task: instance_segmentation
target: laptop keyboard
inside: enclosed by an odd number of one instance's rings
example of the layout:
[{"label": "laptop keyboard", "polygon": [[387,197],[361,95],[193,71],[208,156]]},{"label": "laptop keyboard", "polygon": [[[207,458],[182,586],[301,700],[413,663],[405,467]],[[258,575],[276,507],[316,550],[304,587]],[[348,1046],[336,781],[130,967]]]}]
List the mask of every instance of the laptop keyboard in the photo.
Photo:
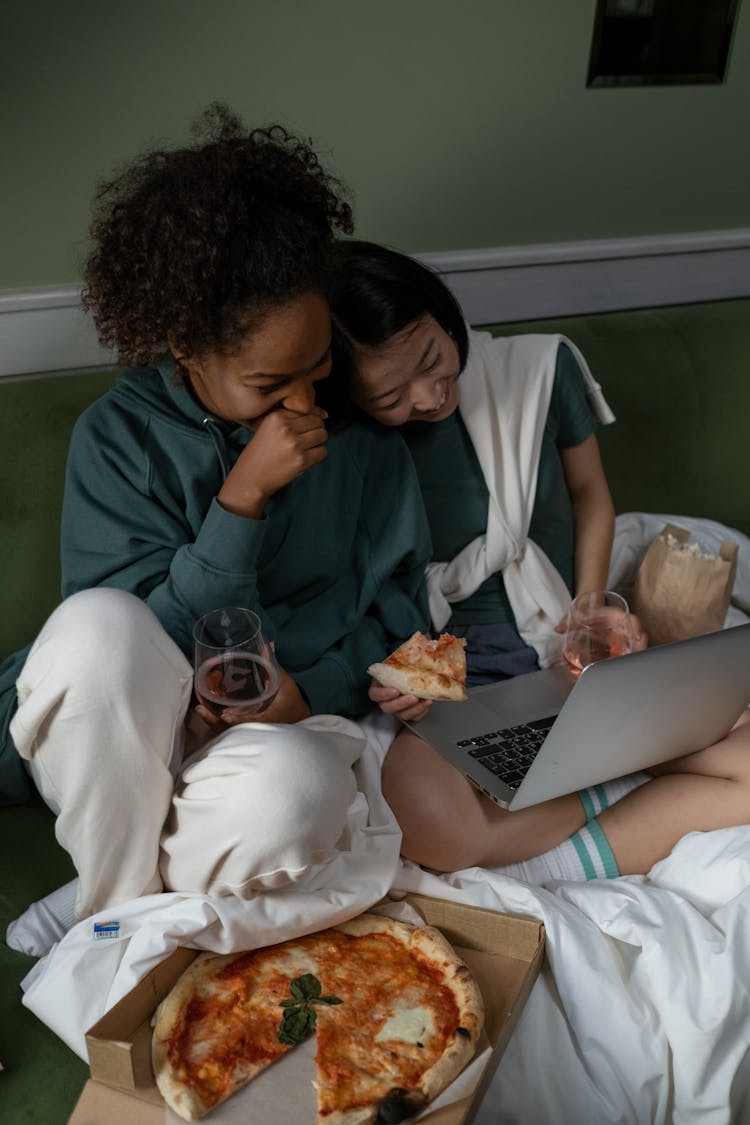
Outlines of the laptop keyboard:
[{"label": "laptop keyboard", "polygon": [[493,731],[468,739],[458,741],[457,746],[466,750],[470,756],[478,760],[511,789],[517,789],[532,763],[557,716],[556,715],[503,729]]}]

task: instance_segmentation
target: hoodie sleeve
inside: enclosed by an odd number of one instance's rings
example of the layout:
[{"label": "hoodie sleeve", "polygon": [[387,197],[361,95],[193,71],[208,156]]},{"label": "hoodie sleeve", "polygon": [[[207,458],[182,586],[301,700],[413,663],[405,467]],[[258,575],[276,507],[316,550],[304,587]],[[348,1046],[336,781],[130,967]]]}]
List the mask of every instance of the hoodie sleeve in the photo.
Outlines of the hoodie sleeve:
[{"label": "hoodie sleeve", "polygon": [[[146,440],[136,430],[146,424],[141,420],[131,421],[129,433],[113,426],[105,411],[85,412],[74,427],[67,464],[61,535],[62,591],[64,597],[88,587],[107,586],[124,589],[143,599],[153,610],[163,626],[190,659],[192,652],[192,624],[199,616],[221,604],[252,604],[257,598],[257,558],[265,535],[266,520],[248,520],[225,511],[214,499],[199,521],[186,510],[186,501],[166,472],[154,480],[151,460],[144,451]],[[217,471],[216,493],[221,484]]]}]

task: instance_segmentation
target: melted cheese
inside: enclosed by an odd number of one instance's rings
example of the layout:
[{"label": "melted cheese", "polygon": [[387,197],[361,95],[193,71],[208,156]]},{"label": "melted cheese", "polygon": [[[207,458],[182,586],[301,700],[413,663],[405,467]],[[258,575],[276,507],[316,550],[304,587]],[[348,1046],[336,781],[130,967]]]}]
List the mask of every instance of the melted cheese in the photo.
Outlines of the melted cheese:
[{"label": "melted cheese", "polygon": [[374,1037],[376,1043],[386,1040],[397,1040],[413,1044],[424,1043],[434,1035],[435,1031],[432,1015],[428,1009],[419,1006],[413,1008],[396,1010],[393,1015],[388,1018],[382,1028]]}]

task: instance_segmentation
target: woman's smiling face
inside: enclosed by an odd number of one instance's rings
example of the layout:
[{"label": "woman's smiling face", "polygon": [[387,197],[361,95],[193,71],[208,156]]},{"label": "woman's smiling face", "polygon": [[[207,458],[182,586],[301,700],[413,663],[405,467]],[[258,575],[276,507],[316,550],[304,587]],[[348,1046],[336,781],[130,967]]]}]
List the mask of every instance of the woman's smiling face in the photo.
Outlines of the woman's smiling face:
[{"label": "woman's smiling face", "polygon": [[428,314],[411,323],[379,347],[358,347],[356,356],[357,370],[352,382],[351,395],[357,406],[381,423],[390,426],[399,426],[412,421],[439,422],[450,416],[458,406],[459,396],[458,386],[459,364],[458,350],[451,336]]},{"label": "woman's smiling face", "polygon": [[229,422],[255,429],[270,411],[282,408],[303,414],[310,411],[315,401],[315,384],[329,375],[331,367],[331,322],[327,300],[320,293],[305,294],[269,311],[258,327],[244,337],[231,354],[210,353],[194,358],[178,357],[194,395],[203,407]]}]

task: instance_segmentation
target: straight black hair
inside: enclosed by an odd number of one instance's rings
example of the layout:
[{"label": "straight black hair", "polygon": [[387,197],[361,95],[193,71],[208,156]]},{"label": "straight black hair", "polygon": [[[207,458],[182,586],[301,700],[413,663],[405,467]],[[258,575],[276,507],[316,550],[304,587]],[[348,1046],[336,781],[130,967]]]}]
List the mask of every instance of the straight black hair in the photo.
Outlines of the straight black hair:
[{"label": "straight black hair", "polygon": [[437,273],[414,258],[378,244],[359,240],[339,240],[334,245],[330,299],[333,324],[333,371],[322,396],[337,400],[339,406],[356,370],[356,351],[358,347],[379,347],[408,325],[430,314],[453,339],[459,354],[459,371],[464,369],[468,352],[468,336],[466,324],[458,302]]}]

